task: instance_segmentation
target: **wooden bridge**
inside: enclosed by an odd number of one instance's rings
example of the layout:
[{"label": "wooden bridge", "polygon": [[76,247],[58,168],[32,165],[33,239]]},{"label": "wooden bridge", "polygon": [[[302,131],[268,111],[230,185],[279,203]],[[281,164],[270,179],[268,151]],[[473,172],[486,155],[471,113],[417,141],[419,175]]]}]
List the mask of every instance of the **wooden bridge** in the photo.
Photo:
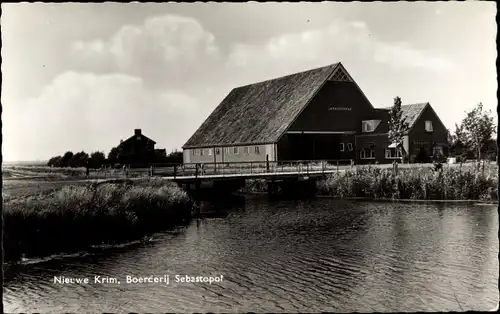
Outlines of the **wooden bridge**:
[{"label": "wooden bridge", "polygon": [[158,177],[176,182],[183,186],[186,190],[197,193],[205,187],[215,187],[216,191],[233,192],[244,186],[247,179],[263,179],[267,181],[269,194],[275,193],[277,185],[289,187],[293,186],[300,189],[309,186],[314,186],[314,182],[319,178],[334,173],[343,171],[350,166],[351,160],[296,160],[292,161],[235,162],[215,163],[157,164],[143,165],[143,167],[125,167],[121,170],[116,169],[115,175],[110,175],[109,179],[102,182],[124,178],[131,180],[147,177]]},{"label": "wooden bridge", "polygon": [[132,168],[127,170],[130,177],[138,173],[146,174],[153,177],[160,177],[177,182],[234,179],[255,179],[260,178],[273,179],[297,177],[317,177],[341,171],[350,165],[350,160],[296,160],[294,161],[232,162],[224,163],[206,163],[202,164],[191,163],[176,165],[154,164],[150,165],[149,169],[141,168],[136,169]]}]

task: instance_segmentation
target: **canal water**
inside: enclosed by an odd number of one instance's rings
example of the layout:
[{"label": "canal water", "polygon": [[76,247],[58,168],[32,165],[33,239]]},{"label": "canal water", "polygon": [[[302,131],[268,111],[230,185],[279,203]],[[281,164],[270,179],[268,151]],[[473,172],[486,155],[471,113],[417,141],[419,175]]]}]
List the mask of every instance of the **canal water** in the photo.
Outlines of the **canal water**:
[{"label": "canal water", "polygon": [[[155,235],[150,242],[103,250],[89,255],[59,258],[6,269],[3,306],[6,312],[129,312],[133,311],[150,312],[316,312],[323,311],[346,312],[453,311],[471,310],[484,311],[495,309],[498,303],[498,250],[498,217],[496,205],[421,204],[343,201],[328,199],[271,202],[264,197],[248,197],[230,205],[214,207],[205,203],[205,210],[214,211],[180,229]],[[168,274],[169,283],[126,283],[127,276],[139,277],[152,276],[163,277]],[[176,275],[192,277],[198,276],[211,277],[219,282],[175,282]],[[54,283],[54,276],[70,278],[89,278],[90,284],[68,284]],[[94,283],[94,277],[116,279],[121,283]]]}]

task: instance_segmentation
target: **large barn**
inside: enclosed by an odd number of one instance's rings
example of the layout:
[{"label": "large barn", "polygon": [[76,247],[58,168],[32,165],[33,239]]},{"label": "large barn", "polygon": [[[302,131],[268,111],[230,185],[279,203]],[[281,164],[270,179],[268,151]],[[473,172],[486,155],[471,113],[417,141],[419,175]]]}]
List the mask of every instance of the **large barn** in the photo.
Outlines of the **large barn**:
[{"label": "large barn", "polygon": [[[362,91],[341,63],[331,65],[233,89],[183,146],[183,163],[243,162],[254,161],[319,160],[353,160],[359,163],[369,163],[377,161],[381,163],[391,162],[400,157],[388,138],[388,115],[390,108],[374,108]],[[404,139],[404,149],[414,158],[423,151],[430,157],[437,152],[447,154],[447,130],[429,103],[402,106],[403,113],[410,125],[410,129]]]}]

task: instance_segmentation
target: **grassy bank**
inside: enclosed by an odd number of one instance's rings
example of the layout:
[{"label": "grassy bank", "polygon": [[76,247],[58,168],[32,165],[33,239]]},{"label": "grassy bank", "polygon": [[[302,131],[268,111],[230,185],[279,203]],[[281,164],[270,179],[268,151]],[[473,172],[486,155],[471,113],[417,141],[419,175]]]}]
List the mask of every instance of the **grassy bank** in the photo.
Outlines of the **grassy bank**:
[{"label": "grassy bank", "polygon": [[79,251],[98,244],[111,244],[140,239],[146,235],[177,225],[190,218],[192,203],[186,193],[174,184],[159,179],[138,181],[132,185],[109,184],[77,186],[65,186],[54,192],[27,197],[12,198],[4,203],[4,255],[6,261],[18,260],[22,257],[39,257],[57,253],[66,253]]},{"label": "grassy bank", "polygon": [[[331,174],[325,179],[318,181],[316,186],[318,195],[338,197],[364,197],[376,199],[402,199],[425,200],[475,200],[498,201],[498,168],[494,166],[487,166],[484,171],[471,167],[445,167],[440,171],[435,171],[430,167],[417,167],[400,169],[398,174],[393,173],[391,169],[386,169],[378,167],[363,166]],[[250,180],[244,190],[246,192],[264,192],[268,190],[265,180]]]},{"label": "grassy bank", "polygon": [[[123,176],[123,170],[119,169],[90,169],[88,178],[86,174],[86,168],[59,168],[43,166],[4,166],[2,169],[2,178],[5,180],[20,180],[24,179],[31,180],[37,179],[44,180],[65,180],[88,179],[104,179],[110,177]],[[143,174],[147,173],[145,170]]]}]

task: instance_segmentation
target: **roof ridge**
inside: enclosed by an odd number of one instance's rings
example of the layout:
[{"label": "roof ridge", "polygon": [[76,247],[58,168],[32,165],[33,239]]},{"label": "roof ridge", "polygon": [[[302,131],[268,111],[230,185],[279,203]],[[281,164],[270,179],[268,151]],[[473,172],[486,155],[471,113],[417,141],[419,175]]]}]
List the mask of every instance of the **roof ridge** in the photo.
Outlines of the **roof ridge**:
[{"label": "roof ridge", "polygon": [[341,62],[337,62],[327,65],[318,67],[311,69],[301,71],[288,74],[273,78],[260,81],[244,85],[243,85],[233,88],[233,90],[236,89],[245,87],[252,86],[264,83],[282,79],[293,76],[306,73],[309,72],[317,71],[321,69],[325,69],[330,67],[334,68],[339,64],[341,64]]},{"label": "roof ridge", "polygon": [[[420,103],[416,103],[401,105],[401,107],[406,107],[411,106],[422,105],[426,106],[424,105],[431,104],[428,102],[418,102]],[[390,106],[388,107],[374,108],[377,109],[390,109],[394,106]]]}]

